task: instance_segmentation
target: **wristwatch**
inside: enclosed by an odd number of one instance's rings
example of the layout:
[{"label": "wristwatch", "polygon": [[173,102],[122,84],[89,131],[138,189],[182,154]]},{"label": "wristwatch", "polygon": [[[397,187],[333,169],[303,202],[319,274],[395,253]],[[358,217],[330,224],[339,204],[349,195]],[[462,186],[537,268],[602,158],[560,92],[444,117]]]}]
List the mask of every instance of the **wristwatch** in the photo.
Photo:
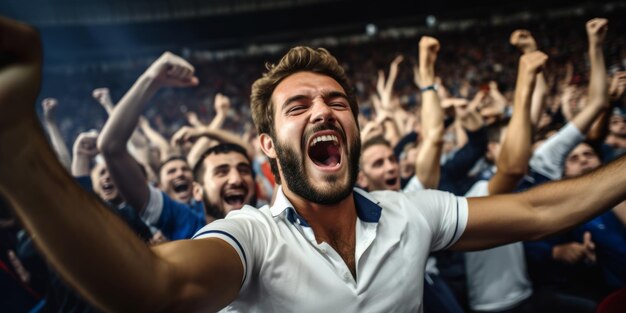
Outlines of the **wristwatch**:
[{"label": "wristwatch", "polygon": [[438,88],[438,86],[437,84],[433,84],[428,86],[422,87],[420,87],[420,91],[422,92],[426,92],[427,91],[432,90],[436,92],[437,92]]}]

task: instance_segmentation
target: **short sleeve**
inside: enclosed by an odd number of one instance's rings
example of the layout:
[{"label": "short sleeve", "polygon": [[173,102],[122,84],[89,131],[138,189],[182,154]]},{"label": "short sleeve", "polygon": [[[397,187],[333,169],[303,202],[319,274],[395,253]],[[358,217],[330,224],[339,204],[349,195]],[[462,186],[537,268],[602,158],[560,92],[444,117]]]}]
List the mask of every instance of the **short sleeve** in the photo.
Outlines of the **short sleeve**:
[{"label": "short sleeve", "polygon": [[159,219],[161,215],[163,207],[163,196],[160,190],[148,184],[149,192],[149,199],[147,205],[141,213],[140,217],[146,224],[151,225],[155,225]]},{"label": "short sleeve", "polygon": [[268,238],[268,227],[265,221],[266,217],[255,208],[246,205],[240,210],[229,213],[225,219],[217,220],[202,228],[191,239],[218,238],[223,240],[232,246],[238,254],[244,269],[244,275],[242,281],[242,293],[250,283],[251,272],[260,267],[263,261]]},{"label": "short sleeve", "polygon": [[450,193],[434,190],[426,190],[416,193],[406,194],[412,203],[418,204],[418,208],[417,212],[422,215],[428,224],[432,232],[431,251],[435,251],[445,249],[453,245],[461,236],[465,230],[468,218],[468,207],[467,200],[463,197],[458,197]]}]

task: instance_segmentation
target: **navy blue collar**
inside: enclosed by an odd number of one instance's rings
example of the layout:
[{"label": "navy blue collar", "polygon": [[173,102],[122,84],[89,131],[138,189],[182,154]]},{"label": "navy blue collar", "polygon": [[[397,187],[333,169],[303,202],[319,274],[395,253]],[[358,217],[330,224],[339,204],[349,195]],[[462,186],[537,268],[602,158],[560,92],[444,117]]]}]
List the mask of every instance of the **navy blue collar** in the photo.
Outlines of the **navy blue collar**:
[{"label": "navy blue collar", "polygon": [[367,192],[363,190],[358,188],[354,188],[354,193],[355,204],[358,216],[362,221],[370,223],[378,223],[380,219],[381,215],[382,209],[378,204],[380,202],[373,200]]},{"label": "navy blue collar", "polygon": [[[358,218],[364,222],[371,223],[378,223],[381,216],[382,208],[370,197],[368,193],[358,188],[354,188],[353,194]],[[294,224],[298,224],[305,227],[310,227],[304,218],[296,212],[296,211],[290,204],[283,210],[286,210],[286,216],[289,221]]]}]

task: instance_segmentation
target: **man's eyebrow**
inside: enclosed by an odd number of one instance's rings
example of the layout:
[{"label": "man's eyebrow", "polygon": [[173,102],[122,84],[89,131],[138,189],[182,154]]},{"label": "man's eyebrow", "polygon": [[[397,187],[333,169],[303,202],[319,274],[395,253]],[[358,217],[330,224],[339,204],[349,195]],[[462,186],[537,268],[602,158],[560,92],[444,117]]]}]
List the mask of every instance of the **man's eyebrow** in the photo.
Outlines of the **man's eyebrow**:
[{"label": "man's eyebrow", "polygon": [[304,95],[300,94],[302,95],[297,95],[290,97],[284,101],[281,107],[283,109],[293,102],[296,102],[302,100],[311,98],[308,96]]},{"label": "man's eyebrow", "polygon": [[246,162],[241,162],[236,165],[237,168],[244,167],[247,169],[253,170],[252,169],[252,168],[251,164],[250,164]]},{"label": "man's eyebrow", "polygon": [[219,165],[215,167],[214,166],[213,172],[216,172],[230,168],[228,164],[222,164],[220,165]]},{"label": "man's eyebrow", "polygon": [[[328,92],[323,92],[323,95],[322,95],[324,99],[335,98],[342,98],[348,100],[348,99],[347,95],[343,92],[339,91],[326,91]],[[300,94],[301,95],[297,95],[290,97],[284,101],[281,107],[283,109],[291,103],[294,102],[300,101],[306,99],[310,99],[311,97],[306,95]]]},{"label": "man's eyebrow", "polygon": [[335,98],[339,97],[348,100],[348,98],[346,94],[340,91],[330,91],[324,93],[324,98],[326,99],[331,98]]}]

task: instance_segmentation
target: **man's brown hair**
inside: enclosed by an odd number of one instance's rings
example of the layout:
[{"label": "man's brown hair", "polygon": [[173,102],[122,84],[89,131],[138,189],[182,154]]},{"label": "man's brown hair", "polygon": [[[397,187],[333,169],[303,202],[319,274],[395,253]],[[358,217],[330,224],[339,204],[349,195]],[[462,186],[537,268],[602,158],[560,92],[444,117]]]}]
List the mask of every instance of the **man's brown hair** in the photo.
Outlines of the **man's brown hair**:
[{"label": "man's brown hair", "polygon": [[[252,117],[257,129],[258,134],[267,133],[272,139],[276,140],[275,131],[273,127],[274,119],[274,112],[271,97],[273,92],[276,87],[282,80],[291,75],[300,72],[313,72],[331,77],[341,85],[345,92],[356,122],[359,111],[355,93],[346,75],[344,70],[337,61],[326,49],[322,48],[313,49],[309,47],[300,46],[290,49],[281,59],[278,64],[266,64],[267,72],[260,78],[256,80],[252,86],[251,103]],[[277,183],[281,183],[278,171],[277,164],[275,159],[270,159],[271,168]]]}]

